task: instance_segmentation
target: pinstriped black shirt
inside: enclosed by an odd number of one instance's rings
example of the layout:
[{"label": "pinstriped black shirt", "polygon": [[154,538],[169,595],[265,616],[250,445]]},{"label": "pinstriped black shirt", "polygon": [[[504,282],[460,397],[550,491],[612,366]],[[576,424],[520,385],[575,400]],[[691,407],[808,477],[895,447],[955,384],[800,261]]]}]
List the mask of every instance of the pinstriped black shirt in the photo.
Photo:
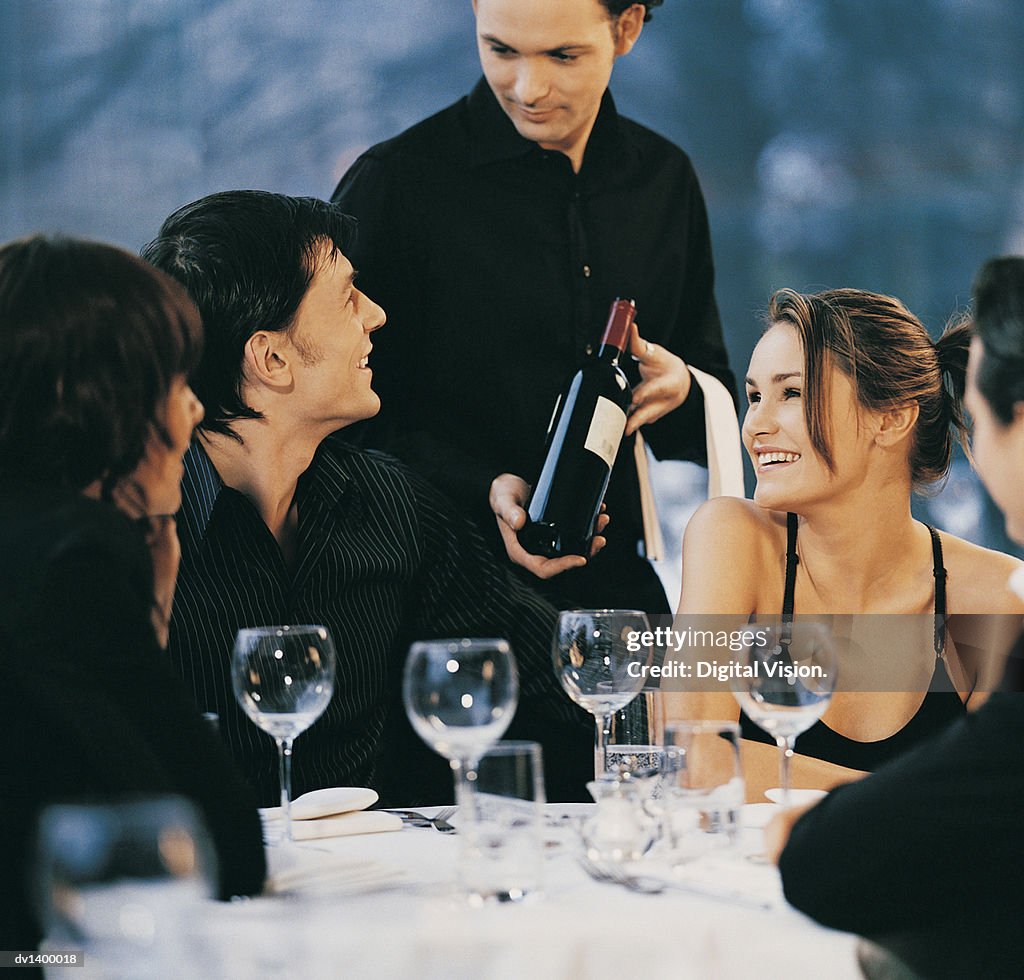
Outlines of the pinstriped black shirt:
[{"label": "pinstriped black shirt", "polygon": [[477,532],[427,483],[390,456],[351,448],[335,435],[324,441],[297,487],[298,558],[290,570],[272,534],[248,499],[223,483],[198,439],[186,454],[182,509],[177,519],[182,556],[170,632],[170,654],[203,710],[218,712],[222,736],[264,805],[278,801],[277,753],[272,739],[251,724],[234,699],[229,666],[235,634],[241,627],[314,622],[326,625],[333,635],[338,660],[335,694],[323,717],[298,740],[294,758],[293,793],[334,785],[374,785],[375,765],[388,710],[411,641],[455,635],[505,636],[510,640],[519,665],[521,697],[542,705],[556,719],[573,722],[579,715],[555,682],[549,651],[556,611],[497,565]]}]

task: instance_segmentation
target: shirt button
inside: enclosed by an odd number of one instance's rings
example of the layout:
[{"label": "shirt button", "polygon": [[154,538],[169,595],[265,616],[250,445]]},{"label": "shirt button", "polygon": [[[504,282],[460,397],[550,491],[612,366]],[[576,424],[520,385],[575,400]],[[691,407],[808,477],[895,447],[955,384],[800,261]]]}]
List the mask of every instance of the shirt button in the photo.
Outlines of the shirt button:
[{"label": "shirt button", "polygon": [[591,269],[589,265],[584,265],[582,269],[583,274],[585,278],[589,278],[591,274]]},{"label": "shirt button", "polygon": [[593,348],[591,344],[587,344],[585,350],[586,355],[590,356],[593,352]]}]

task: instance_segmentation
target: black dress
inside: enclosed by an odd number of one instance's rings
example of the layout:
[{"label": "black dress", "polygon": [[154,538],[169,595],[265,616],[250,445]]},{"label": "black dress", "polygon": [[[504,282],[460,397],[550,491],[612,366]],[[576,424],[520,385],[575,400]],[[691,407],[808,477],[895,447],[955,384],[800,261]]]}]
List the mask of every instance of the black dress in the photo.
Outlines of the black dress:
[{"label": "black dress", "polygon": [[[949,678],[943,658],[945,639],[946,605],[945,585],[947,573],[943,565],[941,543],[937,532],[929,526],[933,550],[933,572],[936,584],[934,614],[935,618],[934,645],[936,657],[932,678],[919,708],[905,726],[886,738],[865,742],[849,738],[837,732],[820,720],[796,739],[795,749],[797,753],[861,771],[872,771],[926,739],[939,733],[967,713],[966,707]],[[790,513],[787,518],[786,582],[783,603],[783,621],[792,620],[796,568],[799,561],[796,551],[797,515]],[[744,738],[774,745],[773,738],[741,712],[741,731]]]},{"label": "black dress", "polygon": [[28,899],[33,833],[41,808],[54,801],[115,798],[126,795],[176,793],[193,800],[210,829],[217,854],[221,897],[258,892],[266,873],[260,825],[251,790],[236,772],[217,738],[208,730],[156,642],[150,620],[153,569],[141,532],[113,507],[45,486],[0,484],[0,717],[4,718],[3,775],[0,817],[0,949],[34,949],[40,937]]}]

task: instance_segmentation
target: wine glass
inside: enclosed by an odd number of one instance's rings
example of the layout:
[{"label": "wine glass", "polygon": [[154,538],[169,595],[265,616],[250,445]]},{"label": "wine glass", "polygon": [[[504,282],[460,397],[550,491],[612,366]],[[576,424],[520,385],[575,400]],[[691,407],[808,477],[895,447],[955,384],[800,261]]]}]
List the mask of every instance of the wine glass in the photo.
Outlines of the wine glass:
[{"label": "wine glass", "polygon": [[281,844],[293,845],[291,814],[291,760],[294,739],[313,724],[325,710],[333,694],[335,671],[335,653],[331,636],[325,627],[317,625],[285,625],[242,629],[237,633],[232,660],[232,680],[236,698],[251,721],[274,738],[278,749],[283,832]]},{"label": "wine glass", "polygon": [[503,639],[479,639],[457,638],[418,642],[412,645],[406,662],[403,683],[403,702],[413,728],[430,747],[450,761],[455,780],[456,796],[461,818],[471,822],[475,816],[474,781],[479,760],[488,749],[499,740],[509,726],[518,703],[518,673],[510,645]]},{"label": "wine glass", "polygon": [[790,765],[797,736],[812,726],[823,714],[831,700],[836,680],[836,661],[834,645],[827,629],[820,623],[803,622],[756,627],[755,640],[748,649],[749,676],[742,678],[741,687],[733,692],[742,709],[750,719],[775,739],[780,753],[780,781],[783,807],[790,806]]},{"label": "wine glass", "polygon": [[646,614],[635,610],[606,610],[571,610],[560,612],[553,642],[553,653],[555,673],[569,698],[595,716],[595,776],[600,779],[607,769],[607,746],[613,715],[632,701],[644,686],[652,648],[642,646],[637,642],[638,634],[650,631]]}]

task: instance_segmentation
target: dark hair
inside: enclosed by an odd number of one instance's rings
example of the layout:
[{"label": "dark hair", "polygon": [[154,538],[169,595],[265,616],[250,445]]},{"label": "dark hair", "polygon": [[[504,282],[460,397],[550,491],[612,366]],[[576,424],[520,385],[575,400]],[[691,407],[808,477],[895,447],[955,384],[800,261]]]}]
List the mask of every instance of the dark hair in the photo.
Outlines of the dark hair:
[{"label": "dark hair", "polygon": [[200,355],[202,335],[198,313],[180,286],[133,255],[109,245],[75,239],[37,235],[0,246],[0,338],[12,369],[0,389],[0,475],[59,485],[77,492],[100,479],[102,496],[108,500],[115,485],[140,464],[152,431],[164,434],[162,411],[175,377],[191,372]]},{"label": "dark hair", "polygon": [[663,0],[599,0],[606,9],[612,18],[616,18],[629,8],[639,2],[645,7],[645,12],[644,21],[647,22],[651,20],[652,16],[652,8],[659,6],[663,3]]},{"label": "dark hair", "polygon": [[962,404],[971,326],[963,322],[949,325],[938,342],[933,343],[921,322],[896,298],[853,289],[837,289],[809,295],[782,288],[772,296],[768,313],[768,328],[778,323],[790,323],[800,335],[804,359],[804,414],[812,445],[831,470],[834,466],[828,408],[829,368],[836,366],[852,381],[860,405],[876,412],[916,402],[919,411],[910,458],[911,478],[918,492],[944,478],[950,466],[954,439],[965,444],[966,430]]},{"label": "dark hair", "polygon": [[262,417],[243,402],[242,391],[243,349],[255,331],[288,331],[327,248],[331,256],[348,251],[354,240],[356,221],[333,205],[314,198],[297,198],[261,191],[243,190],[216,193],[180,208],[164,221],[158,237],[142,250],[144,258],[182,283],[199,309],[206,334],[205,352],[191,384],[207,410],[201,428],[239,438],[229,425],[234,419]]},{"label": "dark hair", "polygon": [[1024,401],[1024,257],[1003,257],[988,260],[978,273],[973,286],[973,327],[982,344],[983,354],[976,375],[977,388],[987,401],[997,419],[1006,426],[1013,421],[1015,405]]}]

